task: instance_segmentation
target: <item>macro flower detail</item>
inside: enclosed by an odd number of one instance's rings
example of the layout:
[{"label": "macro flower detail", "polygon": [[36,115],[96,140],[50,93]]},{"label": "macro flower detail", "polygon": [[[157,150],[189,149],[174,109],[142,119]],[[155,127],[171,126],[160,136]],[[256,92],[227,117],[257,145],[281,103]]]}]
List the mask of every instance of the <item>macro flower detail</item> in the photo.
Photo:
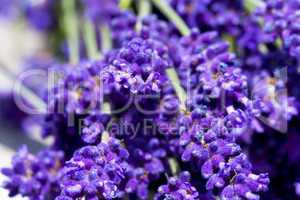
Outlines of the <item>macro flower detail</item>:
[{"label": "macro flower detail", "polygon": [[152,39],[145,39],[137,37],[131,40],[125,45],[112,55],[109,59],[109,66],[105,69],[103,73],[107,80],[108,84],[112,84],[115,89],[120,91],[125,90],[124,92],[129,91],[134,94],[147,94],[158,93],[161,89],[164,82],[166,81],[164,75],[163,77],[164,70],[168,65],[168,53],[167,49],[164,44],[159,42]]},{"label": "macro flower detail", "polygon": [[199,199],[197,189],[191,185],[189,181],[190,179],[190,174],[187,172],[183,172],[178,176],[180,177],[171,177],[168,179],[168,183],[165,185],[160,186],[157,193],[154,198],[156,200],[172,199],[177,200],[195,200]]},{"label": "macro flower detail", "polygon": [[36,155],[30,154],[26,146],[22,146],[12,160],[12,168],[3,168],[2,172],[8,179],[4,182],[4,186],[9,192],[9,196],[15,196],[19,194],[32,200],[40,199],[41,200],[49,198],[55,198],[60,191],[59,187],[60,175],[60,170],[63,165],[64,159],[63,152],[57,151],[48,150],[44,150],[40,152]]},{"label": "macro flower detail", "polygon": [[110,139],[107,144],[103,142],[96,146],[86,146],[75,152],[73,157],[66,164],[62,172],[62,182],[61,187],[62,191],[60,196],[55,199],[75,199],[83,197],[98,199],[111,199],[123,196],[121,185],[124,180],[128,164],[125,162],[128,157],[128,153],[120,144],[120,142],[115,139]]},{"label": "macro flower detail", "polygon": [[[108,199],[133,200],[137,199],[174,200],[221,200],[298,199],[300,195],[299,182],[300,153],[299,148],[300,71],[299,0],[135,0],[42,0],[36,1],[0,0],[0,21],[1,43],[9,42],[5,34],[7,27],[17,28],[20,35],[34,31],[33,39],[25,37],[12,42],[17,44],[12,56],[2,61],[2,51],[0,51],[0,76],[9,82],[12,89],[5,88],[5,95],[0,90],[0,114],[4,137],[0,145],[5,150],[6,146],[15,147],[8,138],[17,137],[16,143],[29,143],[34,155],[24,146],[13,156],[11,168],[3,168],[2,172],[6,177],[2,187],[9,192],[9,197],[20,196],[33,200],[97,200]],[[31,55],[31,47],[25,49],[21,60],[30,58],[26,66],[15,70],[14,65],[22,62],[19,58],[11,59],[23,49],[18,46],[19,42],[31,44],[41,41],[41,46]],[[4,134],[10,131],[5,122],[31,135]],[[35,112],[25,113],[26,107]],[[4,52],[11,52],[4,45]]]}]

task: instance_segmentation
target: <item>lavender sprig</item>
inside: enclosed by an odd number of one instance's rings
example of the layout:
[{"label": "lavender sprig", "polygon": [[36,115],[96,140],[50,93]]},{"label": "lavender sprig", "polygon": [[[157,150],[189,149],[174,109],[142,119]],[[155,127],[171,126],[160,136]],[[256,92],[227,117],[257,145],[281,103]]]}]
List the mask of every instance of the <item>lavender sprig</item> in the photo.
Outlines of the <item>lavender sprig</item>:
[{"label": "lavender sprig", "polygon": [[60,181],[60,170],[63,164],[63,158],[64,160],[63,152],[58,151],[46,150],[39,152],[36,156],[29,153],[27,147],[23,145],[19,150],[13,158],[12,161],[12,168],[3,168],[2,173],[9,178],[4,182],[4,186],[9,192],[9,196],[12,197],[20,194],[24,197],[28,197],[30,200],[34,200],[53,199],[58,195],[60,191],[59,187]]},{"label": "lavender sprig", "polygon": [[106,142],[102,142],[96,146],[87,146],[77,150],[71,160],[67,162],[63,170],[62,181],[61,185],[62,189],[61,195],[56,198],[57,200],[85,198],[96,199],[110,199],[119,198],[124,195],[121,188],[123,183],[128,166],[126,160],[130,154],[120,145],[120,142],[115,139],[111,139]]},{"label": "lavender sprig", "polygon": [[199,195],[195,187],[192,186],[189,182],[191,178],[189,172],[185,171],[180,173],[179,177],[172,177],[168,179],[168,181],[167,185],[163,185],[158,188],[158,191],[154,198],[156,200],[174,199],[179,200],[197,200],[199,199]]}]

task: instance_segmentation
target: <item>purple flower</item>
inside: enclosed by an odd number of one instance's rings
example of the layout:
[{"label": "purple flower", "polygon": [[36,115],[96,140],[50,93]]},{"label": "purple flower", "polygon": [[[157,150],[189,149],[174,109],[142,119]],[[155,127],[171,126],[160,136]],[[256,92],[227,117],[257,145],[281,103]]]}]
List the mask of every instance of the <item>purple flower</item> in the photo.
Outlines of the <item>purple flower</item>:
[{"label": "purple flower", "polygon": [[244,12],[243,5],[242,1],[218,0],[168,0],[171,5],[177,12],[187,23],[191,27],[206,31],[214,30],[236,36],[240,31],[240,25],[244,17]]},{"label": "purple flower", "polygon": [[252,77],[252,81],[251,85],[252,91],[252,99],[260,99],[262,106],[261,110],[265,117],[264,123],[268,123],[268,125],[280,131],[280,130],[285,131],[286,124],[292,117],[297,115],[298,111],[294,97],[288,96],[288,89],[284,79],[286,77],[280,77],[281,75],[275,72],[274,78],[269,73],[265,71],[262,71],[256,75]]},{"label": "purple flower", "polygon": [[119,12],[118,4],[118,0],[81,0],[83,5],[84,5],[85,11],[85,15],[86,15],[93,20],[97,24],[109,21],[114,14]]},{"label": "purple flower", "polygon": [[158,192],[153,199],[158,200],[172,199],[175,200],[198,200],[199,198],[198,193],[195,187],[193,187],[189,181],[190,181],[190,176],[189,172],[185,171],[180,173],[179,177],[172,177],[168,179],[168,183],[167,185],[163,185],[158,188]]},{"label": "purple flower", "polygon": [[43,1],[35,2],[28,1],[24,4],[25,16],[32,26],[39,30],[43,31],[52,29],[58,25],[58,20],[56,15],[55,14],[56,10],[55,10],[57,5],[55,0],[44,0]]},{"label": "purple flower", "polygon": [[108,115],[106,114],[96,113],[90,115],[83,120],[83,124],[84,126],[82,129],[81,137],[84,142],[90,144],[96,144],[100,142],[103,131],[105,131],[105,128],[108,123],[109,122],[111,117]]},{"label": "purple flower", "polygon": [[242,197],[243,198],[250,200],[258,200],[260,199],[259,195],[252,193],[255,192],[260,191],[264,191],[267,189],[265,185],[269,183],[268,175],[266,174],[257,175],[251,174],[247,175],[243,174],[239,174],[234,177],[234,183],[228,186],[226,186],[222,192],[221,197],[222,200],[237,199]]},{"label": "purple flower", "polygon": [[2,173],[9,178],[4,183],[4,188],[9,190],[9,197],[15,196],[19,194],[32,200],[40,199],[55,198],[60,192],[59,186],[60,182],[60,170],[63,164],[63,152],[58,151],[46,150],[39,152],[36,156],[29,153],[26,146],[22,146],[12,160],[12,168],[3,168]]},{"label": "purple flower", "polygon": [[[235,143],[235,137],[231,128],[226,126],[222,121],[222,119],[207,113],[206,117],[202,117],[197,119],[192,119],[186,116],[181,116],[184,118],[178,120],[180,127],[177,131],[183,131],[178,133],[179,137],[177,145],[181,145],[181,147],[177,153],[181,154],[182,161],[187,162],[192,162],[201,169],[202,176],[207,179],[206,188],[208,190],[212,190],[215,188],[219,188],[224,193],[232,182],[236,179],[236,176],[243,176],[250,177],[250,179],[246,181],[240,181],[239,184],[247,189],[247,192],[251,193],[265,191],[269,182],[269,180],[266,174],[254,175],[252,172],[252,167],[246,155],[241,152],[241,147]],[[188,123],[181,123],[184,121],[188,121]],[[252,187],[255,184],[260,186]],[[222,193],[224,199],[226,199],[224,195]],[[242,194],[238,194],[238,196],[242,196]],[[172,145],[177,144],[173,142]],[[249,185],[251,183],[251,188]]]},{"label": "purple flower", "polygon": [[[238,69],[231,69],[232,64],[234,61],[235,56],[227,50],[229,47],[227,43],[220,40],[217,32],[208,32],[200,34],[195,28],[190,35],[181,39],[179,44],[177,48],[181,56],[182,54],[180,63],[178,67],[178,71],[183,85],[187,90],[198,88],[203,88],[203,90],[207,90],[208,95],[219,96],[221,85],[225,89],[229,89],[234,86],[228,85],[231,83],[238,84],[238,81],[224,84],[230,80],[225,80],[227,79],[233,78],[233,73],[238,74]],[[224,74],[226,77],[221,76]]]},{"label": "purple flower", "polygon": [[283,47],[288,50],[288,51],[292,57],[297,57],[299,54],[299,29],[298,25],[299,17],[298,10],[300,7],[300,2],[293,0],[281,1],[283,0],[266,0],[266,4],[263,8],[257,9],[256,14],[259,21],[260,19],[264,20],[263,27],[263,31],[268,35],[267,42],[271,43],[275,43],[276,39],[280,39],[283,43]]},{"label": "purple flower", "polygon": [[[194,28],[189,36],[180,37],[171,22],[163,21],[159,11],[153,10],[158,16],[151,15],[139,20],[132,11],[120,10],[117,0],[81,0],[84,14],[92,19],[97,30],[106,26],[110,29],[113,43],[113,50],[104,53],[104,58],[99,61],[87,61],[74,65],[59,66],[64,75],[53,88],[49,88],[49,107],[52,112],[47,115],[43,124],[44,136],[52,134],[56,137],[54,147],[64,151],[68,160],[61,171],[42,159],[56,157],[45,153],[40,156],[33,156],[24,150],[20,151],[13,164],[22,166],[11,170],[5,169],[4,173],[8,176],[19,174],[9,179],[7,186],[12,195],[20,193],[33,199],[43,199],[46,193],[57,195],[56,200],[89,199],[93,200],[129,198],[150,199],[154,187],[161,184],[165,174],[169,175],[172,168],[168,158],[176,160],[178,168],[190,172],[183,172],[177,177],[167,178],[167,184],[159,187],[155,199],[219,199],[223,200],[238,199],[256,200],[260,198],[260,193],[268,190],[269,175],[261,172],[273,168],[258,165],[252,166],[247,155],[253,156],[253,147],[251,143],[246,155],[242,148],[247,144],[238,145],[240,137],[252,136],[250,132],[274,133],[261,124],[258,119],[267,119],[274,126],[291,119],[292,131],[297,133],[297,101],[286,94],[284,77],[272,68],[287,63],[294,66],[288,73],[293,74],[296,69],[296,56],[299,52],[298,24],[298,2],[291,0],[284,1],[280,0],[266,1],[266,7],[253,14],[245,14],[242,2],[210,0],[171,0],[167,1],[190,26],[200,28],[203,33]],[[177,71],[180,80],[177,84],[181,85],[187,94],[187,102],[180,102],[171,79],[165,71],[172,67]],[[294,152],[294,148],[289,145],[282,145],[278,158],[286,157],[294,163],[287,163],[283,165],[287,170],[297,166],[297,154],[286,156],[285,151]],[[47,27],[50,18],[47,7],[30,14],[38,25]],[[120,128],[110,132],[108,141],[101,139],[111,117]],[[122,111],[105,116],[101,111],[104,99],[113,109]],[[297,74],[296,72],[288,86],[297,95]],[[220,39],[222,35],[236,38],[231,44]],[[48,180],[55,171],[55,192],[51,193],[52,189],[52,182]],[[278,160],[258,157],[255,164],[267,159],[278,163]],[[138,20],[142,21],[141,26],[139,31],[135,30]],[[254,151],[265,152],[262,144]],[[277,143],[273,140],[269,140],[273,149]],[[299,177],[297,173],[291,182],[295,183]],[[271,178],[280,173],[271,171]],[[230,51],[234,49],[238,50],[237,56]],[[267,191],[266,196],[272,199],[275,195],[270,195]],[[69,126],[68,121],[72,121],[74,126]],[[149,95],[156,97],[148,100]],[[265,19],[262,24],[258,19]],[[42,16],[40,20],[35,16]]]},{"label": "purple flower", "polygon": [[97,199],[111,199],[123,196],[122,186],[128,167],[126,160],[129,155],[126,149],[123,148],[118,140],[114,139],[110,139],[107,143],[102,142],[96,146],[86,146],[76,151],[70,161],[66,162],[63,172],[61,186],[62,192],[60,196],[55,199],[76,199],[81,197],[85,197]]},{"label": "purple flower", "polygon": [[135,26],[137,22],[137,18],[132,12],[128,11],[120,11],[113,15],[112,19],[108,21],[110,29],[111,29],[112,39],[114,43],[114,46],[119,48],[120,47],[125,44],[137,35],[135,31]]},{"label": "purple flower", "polygon": [[110,29],[112,35],[112,39],[114,43],[114,47],[120,47],[123,43],[128,41],[137,34],[134,30],[136,22],[136,17],[131,11],[121,10],[118,6],[118,0],[81,0],[85,9],[85,14],[94,22],[96,26],[101,25],[108,25]]},{"label": "purple flower", "polygon": [[126,144],[128,149],[130,153],[130,157],[129,162],[131,166],[128,175],[128,180],[126,184],[125,191],[130,194],[136,194],[138,198],[143,199],[149,199],[149,187],[150,183],[160,178],[161,175],[165,172],[166,168],[166,159],[167,153],[163,145],[163,142],[156,138],[153,138],[148,140],[144,138],[138,137],[140,138],[135,138],[131,140],[126,139]]},{"label": "purple flower", "polygon": [[139,37],[136,37],[131,40],[125,45],[108,58],[110,65],[105,69],[103,73],[106,81],[109,85],[113,85],[116,90],[121,92],[125,92],[129,91],[134,94],[146,94],[159,93],[161,89],[163,84],[166,80],[165,75],[163,77],[164,71],[169,64],[168,61],[168,54],[167,47],[162,43],[151,38],[147,39],[143,39]]}]

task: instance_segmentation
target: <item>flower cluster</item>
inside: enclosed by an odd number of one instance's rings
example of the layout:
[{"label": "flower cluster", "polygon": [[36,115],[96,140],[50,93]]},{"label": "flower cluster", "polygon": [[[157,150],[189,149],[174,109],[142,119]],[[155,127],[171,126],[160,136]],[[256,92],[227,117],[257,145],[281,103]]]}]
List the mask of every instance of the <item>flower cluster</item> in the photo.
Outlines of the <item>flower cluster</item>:
[{"label": "flower cluster", "polygon": [[54,198],[58,195],[60,191],[59,187],[61,174],[60,175],[60,171],[63,165],[64,159],[63,152],[58,151],[46,150],[39,152],[36,156],[29,153],[27,147],[23,145],[19,150],[17,154],[13,157],[12,162],[12,168],[3,168],[2,173],[9,178],[4,182],[4,186],[9,192],[9,196],[14,196],[19,194],[32,200],[42,200],[50,198]]},{"label": "flower cluster", "polygon": [[[180,124],[179,131],[182,131],[179,139],[172,139],[171,144],[180,146],[174,149],[179,149],[179,153],[183,162],[193,162],[201,171],[203,177],[207,179],[206,190],[212,190],[217,187],[222,190],[223,199],[230,199],[230,197],[227,198],[227,189],[238,183],[240,187],[242,187],[250,193],[254,192],[258,192],[266,190],[269,180],[266,174],[255,175],[253,174],[251,165],[246,155],[241,152],[241,147],[235,143],[234,137],[230,127],[220,118],[216,116],[203,116],[199,118],[191,118],[184,116],[178,120]],[[240,176],[250,177],[252,186],[250,186],[248,181],[240,180],[236,178]],[[234,195],[241,196],[245,198],[252,199],[238,192],[234,192]],[[254,189],[252,185],[258,185]]]},{"label": "flower cluster", "polygon": [[[85,15],[86,15],[96,23],[99,24],[104,23],[110,20],[111,20],[112,15],[119,12],[119,10],[117,6],[118,1],[116,0],[81,0],[83,5],[84,5],[85,11]],[[101,4],[101,6],[98,5]]]},{"label": "flower cluster", "polygon": [[138,37],[136,37],[131,40],[118,51],[113,54],[109,59],[109,66],[103,71],[104,81],[110,84],[113,84],[113,88],[120,91],[124,90],[129,91],[134,94],[144,94],[159,93],[166,78],[162,75],[164,71],[168,66],[168,53],[167,49],[163,44],[158,41],[151,39],[145,39]]},{"label": "flower cluster", "polygon": [[177,177],[173,177],[169,178],[168,183],[169,184],[161,186],[158,188],[158,192],[155,196],[154,199],[159,200],[167,199],[186,200],[194,200],[199,199],[198,197],[198,193],[195,187],[194,187],[189,183],[190,177],[190,176],[189,172],[183,172],[179,175],[178,179]]},{"label": "flower cluster", "polygon": [[96,146],[86,146],[76,151],[71,160],[66,163],[62,172],[62,179],[61,183],[62,191],[60,196],[56,198],[57,200],[68,199],[75,199],[83,197],[93,199],[111,199],[123,196],[121,187],[128,167],[126,160],[128,156],[128,152],[121,146],[120,142],[112,138],[108,143],[102,142]]},{"label": "flower cluster", "polygon": [[144,144],[145,142],[140,139],[136,139],[132,142],[127,144],[130,155],[129,163],[131,164],[131,167],[126,186],[125,191],[130,194],[135,193],[139,199],[147,199],[149,195],[149,185],[154,181],[160,178],[160,177],[165,171],[167,167],[166,166],[167,160],[166,162],[167,153],[161,142],[156,138],[149,139],[148,144]]},{"label": "flower cluster", "polygon": [[240,32],[239,27],[242,23],[243,13],[244,12],[243,7],[243,1],[236,1],[224,0],[226,1],[218,0],[209,0],[205,1],[197,0],[168,0],[170,4],[187,23],[191,27],[196,27],[202,30],[216,30],[224,32],[231,35],[236,35]]},{"label": "flower cluster", "polygon": [[[80,18],[86,25],[76,33],[75,24],[65,25],[65,37],[61,42],[68,41],[69,64],[57,60],[51,66],[51,70],[56,72],[55,83],[47,88],[48,110],[41,125],[44,137],[56,137],[52,148],[63,151],[67,161],[63,163],[62,153],[50,150],[43,151],[36,156],[30,154],[23,147],[13,159],[13,168],[2,171],[10,179],[4,184],[11,196],[19,194],[34,199],[74,200],[79,199],[132,199],[179,200],[218,199],[222,200],[243,199],[249,200],[290,198],[275,191],[282,185],[284,191],[293,191],[291,199],[297,197],[300,173],[295,171],[300,165],[300,154],[296,153],[299,130],[298,114],[300,95],[297,84],[300,80],[297,57],[299,53],[298,18],[299,2],[295,0],[272,0],[252,2],[259,8],[247,11],[251,2],[244,1],[196,0],[140,1],[116,0],[67,0],[71,3],[64,13],[65,21],[71,23]],[[55,14],[51,6],[57,9],[58,5],[49,0],[36,5],[33,15],[28,9],[28,16],[41,27],[47,28]],[[279,132],[289,132],[286,136]],[[152,2],[155,7],[150,9]],[[286,70],[280,69],[287,66]]]},{"label": "flower cluster", "polygon": [[299,1],[291,0],[286,1],[278,0],[269,0],[265,3],[266,5],[262,8],[257,10],[255,14],[256,14],[259,20],[264,20],[263,30],[268,36],[266,42],[271,43],[275,43],[278,38],[282,41],[283,48],[288,49],[289,54],[294,57],[299,57],[299,30],[297,26],[299,22],[299,14],[297,13],[300,7]]}]

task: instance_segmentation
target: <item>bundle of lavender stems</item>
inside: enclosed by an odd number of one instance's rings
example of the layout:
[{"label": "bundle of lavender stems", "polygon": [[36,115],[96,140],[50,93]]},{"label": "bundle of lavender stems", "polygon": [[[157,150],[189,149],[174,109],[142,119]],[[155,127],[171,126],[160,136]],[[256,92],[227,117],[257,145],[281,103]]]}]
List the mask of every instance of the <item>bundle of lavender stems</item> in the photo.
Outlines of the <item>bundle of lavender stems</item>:
[{"label": "bundle of lavender stems", "polygon": [[[39,135],[44,140],[51,138],[52,142],[45,144],[42,150],[34,155],[24,143],[11,159],[11,166],[0,170],[5,177],[1,186],[10,193],[8,199],[18,195],[30,200],[100,200],[104,199],[155,200],[300,200],[300,120],[299,116],[300,96],[300,0],[38,0],[34,1],[0,0],[0,16],[7,21],[26,24],[46,38],[47,47],[46,51],[25,60],[24,72],[19,76],[7,66],[0,65],[1,72],[17,82],[11,94],[15,101],[2,94],[0,101],[14,102],[12,106],[0,109],[3,116],[10,116],[13,124],[20,127],[22,132],[28,132],[33,123],[39,127]],[[36,76],[40,77],[36,85],[29,81]]]}]

